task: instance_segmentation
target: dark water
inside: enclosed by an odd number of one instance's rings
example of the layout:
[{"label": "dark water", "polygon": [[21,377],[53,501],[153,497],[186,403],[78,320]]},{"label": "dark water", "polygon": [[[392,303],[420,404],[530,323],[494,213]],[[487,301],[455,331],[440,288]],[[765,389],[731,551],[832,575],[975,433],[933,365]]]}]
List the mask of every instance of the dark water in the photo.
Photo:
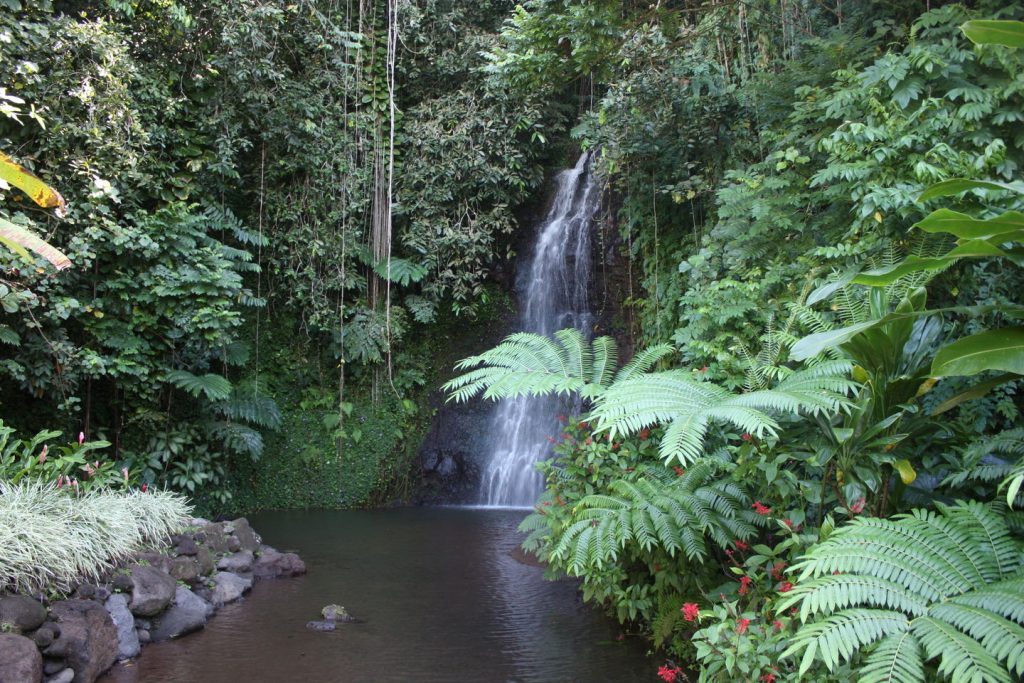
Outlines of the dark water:
[{"label": "dark water", "polygon": [[[644,656],[645,644],[631,637],[617,642],[618,626],[581,603],[572,581],[545,582],[541,569],[517,561],[511,553],[520,540],[516,528],[523,511],[441,508],[420,508],[381,511],[273,513],[255,516],[251,520],[268,545],[301,553],[310,573],[305,577],[259,583],[244,601],[223,608],[204,630],[174,641],[144,647],[140,660],[115,667],[100,683],[365,682],[469,683],[586,682],[626,683],[652,680],[656,666]],[[319,618],[319,610],[328,603],[340,604],[366,623],[340,625],[332,634],[305,630],[306,621]]]}]

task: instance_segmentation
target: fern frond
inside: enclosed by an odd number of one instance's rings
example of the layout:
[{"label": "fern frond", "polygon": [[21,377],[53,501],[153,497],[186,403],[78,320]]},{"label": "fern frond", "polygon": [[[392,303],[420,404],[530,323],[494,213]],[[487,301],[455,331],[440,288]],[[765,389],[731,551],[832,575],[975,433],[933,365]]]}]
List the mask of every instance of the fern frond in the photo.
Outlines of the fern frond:
[{"label": "fern frond", "polygon": [[938,672],[955,683],[1009,682],[1011,672],[1019,678],[1024,671],[1024,578],[1020,548],[1010,534],[1004,517],[992,506],[973,501],[938,506],[938,511],[919,510],[890,519],[858,519],[833,532],[826,540],[812,547],[794,569],[801,577],[795,590],[776,607],[781,611],[798,604],[805,623],[793,638],[790,654],[805,650],[802,672],[819,656],[832,670],[837,661],[851,662],[879,631],[879,625],[867,630],[850,626],[849,615],[888,609],[887,615],[900,614],[916,642],[892,631],[864,660],[861,680],[924,681],[925,660],[937,660]]},{"label": "fern frond", "polygon": [[219,401],[227,399],[231,395],[232,384],[222,376],[212,373],[199,376],[183,370],[176,370],[167,373],[165,380],[174,386],[183,390],[196,397],[203,395],[211,401]]}]

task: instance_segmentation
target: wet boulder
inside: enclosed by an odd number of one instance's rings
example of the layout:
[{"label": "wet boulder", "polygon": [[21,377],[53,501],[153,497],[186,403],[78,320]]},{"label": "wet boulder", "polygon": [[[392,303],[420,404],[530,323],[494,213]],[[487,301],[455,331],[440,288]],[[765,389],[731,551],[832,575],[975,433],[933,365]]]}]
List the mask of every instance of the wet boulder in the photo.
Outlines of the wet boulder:
[{"label": "wet boulder", "polygon": [[203,628],[207,620],[207,604],[187,588],[178,585],[173,603],[167,611],[154,620],[153,628],[150,632],[152,641],[157,642],[181,636]]},{"label": "wet boulder", "polygon": [[46,620],[47,612],[41,603],[29,597],[20,595],[0,597],[0,623],[10,625],[22,632],[26,632],[36,629]]},{"label": "wet boulder", "polygon": [[117,633],[118,647],[118,658],[122,660],[135,658],[140,653],[140,646],[134,618],[128,607],[127,597],[121,594],[116,594],[109,597],[105,603],[105,607],[111,617]]},{"label": "wet boulder", "polygon": [[245,572],[251,569],[255,558],[252,550],[243,550],[241,551],[221,558],[217,563],[217,569],[228,572]]},{"label": "wet boulder", "polygon": [[175,596],[176,582],[170,575],[152,566],[134,565],[131,571],[133,587],[130,608],[134,615],[146,617],[153,616],[164,610]]},{"label": "wet boulder", "polygon": [[260,554],[253,565],[252,570],[254,578],[261,579],[298,576],[306,573],[306,568],[299,556],[294,553],[282,553],[268,546],[262,546]]},{"label": "wet boulder", "polygon": [[0,680],[4,683],[37,683],[41,680],[43,673],[43,666],[42,657],[34,642],[28,638],[14,634],[0,634]]},{"label": "wet boulder", "polygon": [[68,667],[74,669],[76,682],[92,683],[116,661],[118,650],[118,635],[110,615],[102,605],[88,600],[71,599],[55,603],[50,610],[51,619],[59,626],[60,635],[43,653],[49,658],[65,658]]},{"label": "wet boulder", "polygon": [[252,585],[252,581],[230,572],[219,572],[212,577],[215,584],[211,597],[214,604],[218,606],[233,602],[241,598],[243,594],[249,590]]},{"label": "wet boulder", "polygon": [[254,553],[260,546],[259,538],[253,530],[247,519],[243,517],[235,520],[231,523],[234,532],[234,536],[238,539],[241,550],[247,550]]}]

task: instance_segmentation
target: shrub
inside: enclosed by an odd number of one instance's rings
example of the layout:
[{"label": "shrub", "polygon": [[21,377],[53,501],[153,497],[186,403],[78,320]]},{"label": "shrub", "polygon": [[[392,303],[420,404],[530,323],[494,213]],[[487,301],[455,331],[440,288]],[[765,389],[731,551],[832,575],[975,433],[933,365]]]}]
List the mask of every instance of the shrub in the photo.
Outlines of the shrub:
[{"label": "shrub", "polygon": [[117,562],[148,545],[160,542],[183,529],[191,509],[185,498],[169,492],[153,491],[146,493],[136,490],[118,493],[91,491],[78,495],[36,482],[15,485],[0,481],[0,589],[30,592],[47,591],[67,592],[75,582],[84,579],[97,579]]}]

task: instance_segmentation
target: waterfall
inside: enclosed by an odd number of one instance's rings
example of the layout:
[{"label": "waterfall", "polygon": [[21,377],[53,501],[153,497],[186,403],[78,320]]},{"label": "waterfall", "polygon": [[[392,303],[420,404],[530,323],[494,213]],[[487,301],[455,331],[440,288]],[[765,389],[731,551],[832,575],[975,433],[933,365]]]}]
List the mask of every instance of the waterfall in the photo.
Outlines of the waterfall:
[{"label": "waterfall", "polygon": [[[539,228],[528,266],[522,269],[517,283],[521,304],[519,327],[521,331],[550,335],[560,329],[574,327],[588,334],[592,324],[588,298],[591,263],[590,226],[600,200],[600,189],[589,171],[589,154],[583,154],[574,168],[562,171],[557,177],[557,191],[550,208]],[[548,455],[550,447],[547,437],[558,433],[557,415],[561,402],[555,398],[520,397],[503,401],[495,411],[490,438],[490,455],[482,480],[481,502],[485,505],[523,507],[533,505],[543,486],[542,476],[535,469],[534,464]]]}]

